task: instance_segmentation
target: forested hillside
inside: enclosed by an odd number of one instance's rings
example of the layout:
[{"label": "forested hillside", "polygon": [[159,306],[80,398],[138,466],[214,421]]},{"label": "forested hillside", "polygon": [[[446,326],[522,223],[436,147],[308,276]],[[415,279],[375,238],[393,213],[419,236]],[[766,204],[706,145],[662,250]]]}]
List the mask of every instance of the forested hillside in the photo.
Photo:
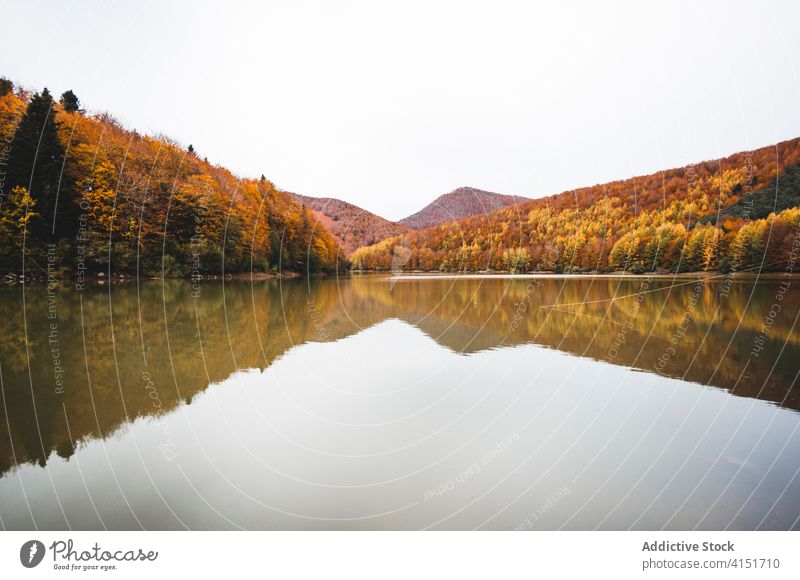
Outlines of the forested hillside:
[{"label": "forested hillside", "polygon": [[452,271],[504,270],[514,272],[539,271],[567,272],[648,271],[739,271],[753,269],[782,270],[798,251],[800,219],[798,204],[798,166],[800,162],[800,138],[718,160],[567,192],[393,238],[355,252],[351,258],[355,268],[377,270],[393,269]]},{"label": "forested hillside", "polygon": [[334,268],[335,250],[333,238],[318,225],[312,215],[266,179],[241,179],[224,168],[209,163],[189,145],[185,148],[167,137],[143,135],[124,128],[109,114],[91,115],[82,110],[76,94],[67,90],[57,102],[46,89],[33,95],[0,78],[0,260],[0,271],[37,277],[57,271],[80,275],[107,272],[114,274],[134,273],[172,277],[275,270],[311,273]]},{"label": "forested hillside", "polygon": [[322,226],[329,231],[346,257],[359,247],[371,245],[389,237],[398,235],[408,231],[405,227],[390,221],[350,203],[337,199],[324,197],[320,198],[301,195],[292,193],[291,196],[298,202],[309,208]]},{"label": "forested hillside", "polygon": [[440,196],[421,210],[396,222],[406,227],[418,230],[424,229],[471,216],[482,215],[497,209],[517,204],[527,199],[522,197],[491,192],[471,187],[461,187]]},{"label": "forested hillside", "polygon": [[81,276],[102,273],[176,277],[248,272],[316,272],[343,269],[348,255],[355,268],[370,270],[607,272],[623,270],[635,272],[782,270],[795,258],[800,244],[800,138],[716,160],[527,201],[464,187],[441,197],[420,212],[402,221],[411,228],[437,224],[415,232],[340,200],[304,197],[280,191],[267,178],[243,179],[209,162],[190,145],[185,147],[164,136],[148,136],[123,128],[111,115],[85,113],[73,91],[65,91],[57,101],[46,89],[32,94],[0,78],[0,273],[43,277],[57,272]]}]

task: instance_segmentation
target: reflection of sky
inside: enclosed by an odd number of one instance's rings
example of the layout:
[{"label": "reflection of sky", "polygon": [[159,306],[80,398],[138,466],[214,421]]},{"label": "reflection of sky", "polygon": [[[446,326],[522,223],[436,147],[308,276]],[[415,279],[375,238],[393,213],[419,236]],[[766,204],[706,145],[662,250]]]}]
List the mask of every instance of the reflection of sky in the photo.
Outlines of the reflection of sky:
[{"label": "reflection of sky", "polygon": [[[536,513],[533,528],[722,527],[751,528],[766,516],[765,527],[787,528],[800,512],[800,481],[792,479],[800,465],[799,414],[757,400],[530,345],[458,355],[403,321],[389,320],[347,338],[332,343],[308,343],[290,350],[265,371],[242,371],[167,415],[136,420],[105,441],[87,441],[69,461],[52,456],[46,468],[26,465],[0,479],[0,515],[6,527],[30,527],[29,504],[39,527],[65,527],[62,511],[73,527],[218,528],[516,528]],[[542,503],[564,487],[569,491],[543,512]],[[376,365],[353,365],[358,360],[376,361]]]}]

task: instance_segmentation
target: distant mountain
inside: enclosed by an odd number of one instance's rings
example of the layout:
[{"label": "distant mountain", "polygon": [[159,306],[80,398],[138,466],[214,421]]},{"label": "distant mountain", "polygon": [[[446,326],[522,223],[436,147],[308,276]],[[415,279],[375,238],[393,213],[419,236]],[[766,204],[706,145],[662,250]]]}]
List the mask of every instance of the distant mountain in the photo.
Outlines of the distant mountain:
[{"label": "distant mountain", "polygon": [[359,247],[372,245],[387,238],[405,233],[408,228],[390,221],[350,203],[338,199],[325,197],[319,198],[290,193],[295,200],[310,209],[323,227],[332,235],[343,250],[346,257]]},{"label": "distant mountain", "polygon": [[470,187],[461,187],[439,197],[420,211],[397,222],[410,229],[419,230],[476,215],[484,214],[500,208],[511,206],[528,200],[524,197],[494,193]]}]

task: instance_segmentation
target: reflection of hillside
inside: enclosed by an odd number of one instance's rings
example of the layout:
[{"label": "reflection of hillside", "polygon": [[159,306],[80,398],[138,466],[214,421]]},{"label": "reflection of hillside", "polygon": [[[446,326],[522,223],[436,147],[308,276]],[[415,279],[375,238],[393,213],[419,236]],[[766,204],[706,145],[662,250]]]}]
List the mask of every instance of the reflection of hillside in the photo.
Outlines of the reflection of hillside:
[{"label": "reflection of hillside", "polygon": [[[282,282],[282,293],[277,280],[258,284],[205,284],[198,299],[192,299],[190,283],[174,281],[142,284],[139,302],[135,286],[116,287],[110,296],[104,289],[85,293],[82,300],[69,290],[57,294],[59,355],[64,372],[64,394],[57,393],[48,338],[47,310],[42,287],[26,289],[26,306],[31,381],[28,377],[21,289],[0,293],[0,329],[3,333],[0,356],[5,404],[0,423],[8,416],[10,425],[0,425],[0,472],[6,472],[13,464],[33,461],[43,464],[53,450],[66,457],[73,453],[72,441],[109,436],[122,423],[137,417],[167,412],[212,384],[223,380],[239,368],[265,368],[293,345],[316,339],[319,325],[308,313],[308,289],[299,281]],[[334,311],[336,293],[314,292],[315,305],[324,313]],[[358,329],[345,319],[328,329],[329,339],[336,339]]]},{"label": "reflection of hillside", "polygon": [[[540,286],[529,286],[527,280],[433,279],[422,281],[397,281],[389,292],[390,281],[374,278],[355,279],[353,284],[359,293],[392,307],[392,315],[416,325],[441,343],[458,352],[473,352],[496,346],[534,343],[580,355],[730,390],[736,394],[770,400],[800,410],[800,396],[790,390],[796,371],[795,359],[800,353],[800,337],[790,329],[799,307],[796,292],[785,295],[781,312],[770,330],[768,346],[757,358],[749,355],[778,289],[778,282],[735,282],[725,297],[721,280],[707,280],[699,287],[693,280],[652,280],[637,300],[644,278],[543,279]],[[680,336],[667,362],[659,364],[675,336]],[[745,363],[748,371],[739,378]]]},{"label": "reflection of hillside", "polygon": [[[109,436],[123,423],[138,417],[167,412],[241,368],[265,368],[293,346],[310,341],[335,341],[391,317],[405,320],[453,351],[469,353],[496,347],[534,343],[579,355],[654,372],[676,333],[684,326],[684,317],[695,287],[692,282],[668,289],[670,281],[655,281],[637,303],[641,279],[549,279],[534,287],[525,280],[438,279],[390,282],[387,277],[369,276],[343,280],[293,280],[202,285],[200,298],[193,299],[189,282],[143,283],[138,292],[134,285],[88,291],[80,296],[67,289],[56,294],[58,354],[65,374],[63,394],[56,391],[44,287],[27,288],[23,322],[22,289],[0,291],[0,368],[4,398],[0,421],[0,474],[16,463],[45,462],[52,451],[67,457],[82,440]],[[721,283],[708,281],[699,291],[690,322],[662,374],[732,390],[735,394],[783,403],[788,407],[800,410],[800,396],[790,390],[800,349],[800,340],[790,329],[799,304],[796,293],[785,294],[782,311],[771,328],[769,343],[759,357],[749,357],[778,283],[734,283],[727,297],[720,297]],[[624,341],[617,340],[622,328],[627,328]],[[746,362],[748,371],[739,379]]]}]

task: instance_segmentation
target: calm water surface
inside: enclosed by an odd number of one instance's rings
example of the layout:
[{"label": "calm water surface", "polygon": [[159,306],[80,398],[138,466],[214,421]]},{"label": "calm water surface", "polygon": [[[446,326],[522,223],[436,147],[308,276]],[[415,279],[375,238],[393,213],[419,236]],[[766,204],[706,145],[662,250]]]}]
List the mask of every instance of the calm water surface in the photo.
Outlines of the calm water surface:
[{"label": "calm water surface", "polygon": [[50,292],[42,286],[0,289],[0,524],[7,529],[737,529],[795,529],[800,527],[800,394],[795,384],[800,366],[800,335],[794,330],[800,306],[800,280],[752,281],[626,278],[394,278],[376,275],[341,279],[201,283],[198,294],[189,282],[141,282]]}]

